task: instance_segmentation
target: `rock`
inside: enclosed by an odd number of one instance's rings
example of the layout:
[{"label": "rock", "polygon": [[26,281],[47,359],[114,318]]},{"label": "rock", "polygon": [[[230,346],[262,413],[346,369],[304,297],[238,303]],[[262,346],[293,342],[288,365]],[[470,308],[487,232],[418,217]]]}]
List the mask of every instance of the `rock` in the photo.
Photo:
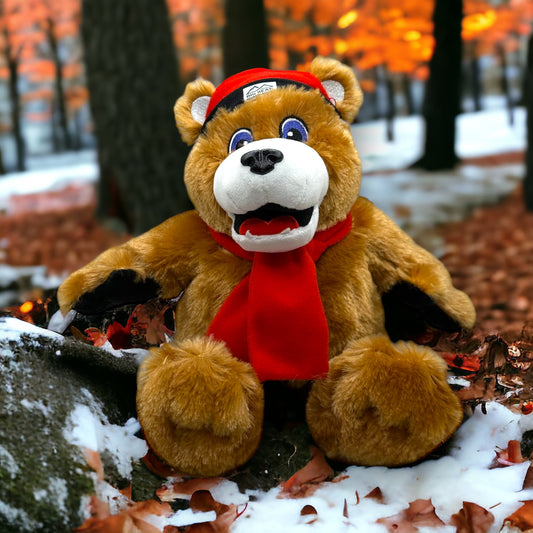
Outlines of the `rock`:
[{"label": "rock", "polygon": [[[0,521],[3,533],[27,532],[56,533],[67,532],[80,525],[87,516],[87,503],[90,495],[95,492],[96,474],[87,464],[82,447],[94,441],[94,445],[104,451],[108,431],[122,431],[125,439],[135,439],[143,456],[147,445],[120,427],[135,414],[135,378],[137,359],[135,355],[116,356],[78,341],[29,326],[12,318],[0,319],[0,474]],[[111,449],[100,454],[104,461],[104,471],[117,472],[123,478],[131,477],[131,465],[125,465],[119,451]]]}]

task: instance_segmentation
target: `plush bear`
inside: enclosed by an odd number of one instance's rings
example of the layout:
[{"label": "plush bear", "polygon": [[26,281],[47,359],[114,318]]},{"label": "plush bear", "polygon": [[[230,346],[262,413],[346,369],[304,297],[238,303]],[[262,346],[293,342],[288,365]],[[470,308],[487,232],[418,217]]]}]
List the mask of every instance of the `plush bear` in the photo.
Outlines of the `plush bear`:
[{"label": "plush bear", "polygon": [[333,59],[315,58],[307,72],[254,69],[232,76],[217,87],[202,79],[189,83],[175,107],[176,122],[184,142],[193,145],[185,167],[185,183],[195,209],[175,216],[150,231],[104,253],[65,280],[58,292],[61,309],[89,314],[154,297],[177,298],[175,338],[151,350],[138,371],[137,413],[148,443],[156,456],[185,474],[213,476],[225,473],[248,461],[261,439],[264,407],[263,382],[275,380],[295,385],[311,383],[306,405],[307,424],[316,443],[330,459],[362,465],[403,465],[419,460],[446,440],[462,422],[462,406],[447,383],[447,366],[435,352],[410,340],[429,327],[450,332],[474,326],[475,314],[470,298],[453,287],[445,266],[417,244],[359,192],[362,166],[349,128],[362,102],[362,94],[352,70]]}]

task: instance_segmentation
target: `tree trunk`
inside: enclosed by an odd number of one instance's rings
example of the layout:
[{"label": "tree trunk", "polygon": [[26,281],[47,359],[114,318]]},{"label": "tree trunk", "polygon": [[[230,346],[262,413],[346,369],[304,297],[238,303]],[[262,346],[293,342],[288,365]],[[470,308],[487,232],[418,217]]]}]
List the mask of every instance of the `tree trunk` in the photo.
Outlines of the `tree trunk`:
[{"label": "tree trunk", "polygon": [[386,139],[389,143],[394,141],[394,132],[395,104],[395,92],[393,80],[391,75],[388,70],[384,66],[383,70],[387,99],[386,124]]},{"label": "tree trunk", "polygon": [[507,70],[507,58],[505,48],[502,43],[497,43],[496,50],[497,54],[500,59],[501,69],[501,88],[506,100],[506,105],[508,113],[508,117],[509,125],[512,126],[514,125],[514,105],[513,98],[511,92],[510,84]]},{"label": "tree trunk", "polygon": [[[10,43],[10,37],[8,27],[4,24],[2,31],[2,36],[4,41],[3,54],[9,71],[8,88],[11,107],[11,123],[15,143],[16,159],[16,169],[19,171],[24,171],[26,167],[25,160],[25,143],[22,130],[21,117],[21,102],[18,84],[18,68],[19,64],[18,57],[18,51],[14,51]],[[0,15],[5,17],[3,1],[0,5]],[[2,174],[4,169],[2,161]]]},{"label": "tree trunk", "polygon": [[414,115],[415,111],[415,107],[414,100],[412,92],[412,86],[411,79],[408,74],[404,73],[402,76],[402,87],[404,95],[405,101],[406,115],[410,116]]},{"label": "tree trunk", "polygon": [[54,22],[50,17],[47,21],[46,35],[50,48],[55,69],[55,78],[54,82],[55,90],[55,97],[57,101],[57,110],[59,114],[59,124],[62,134],[62,143],[64,148],[68,150],[72,149],[72,140],[68,126],[68,120],[65,97],[63,86],[63,65],[58,50],[58,45],[54,30]]},{"label": "tree trunk", "polygon": [[533,211],[533,33],[529,38],[528,45],[527,62],[525,80],[524,102],[527,112],[527,139],[526,162],[526,175],[524,181],[524,196],[526,207],[528,211]]},{"label": "tree trunk", "polygon": [[165,0],[82,0],[82,29],[91,110],[98,144],[98,156],[100,168],[99,195],[99,215],[103,217],[118,217],[125,221],[129,230],[136,234],[146,231],[174,214],[190,208],[190,204],[183,181],[183,169],[188,149],[180,140],[174,121],[173,105],[182,92],[179,81],[178,67]]},{"label": "tree trunk", "polygon": [[475,51],[475,46],[471,46],[473,47],[472,54],[470,68],[471,66],[471,75],[472,95],[474,106],[474,111],[478,112],[482,110],[481,93],[481,71],[479,61]]},{"label": "tree trunk", "polygon": [[223,34],[223,56],[225,76],[229,76],[246,69],[260,67],[269,68],[268,41],[263,0],[226,0],[225,7],[226,22]]},{"label": "tree trunk", "polygon": [[415,165],[428,170],[437,170],[453,168],[458,160],[455,150],[455,121],[460,109],[460,92],[462,49],[461,29],[462,21],[462,0],[436,0],[433,17],[434,25],[435,49],[429,65],[430,73],[426,88],[423,115],[425,120],[426,132],[424,155]]},{"label": "tree trunk", "polygon": [[[8,52],[9,87],[9,92],[11,104],[11,120],[15,144],[16,154],[16,167],[18,171],[24,171],[26,168],[26,149],[25,142],[22,130],[21,117],[21,109],[20,94],[18,84],[18,60],[10,56],[12,52]],[[5,33],[7,39],[7,31]]]}]

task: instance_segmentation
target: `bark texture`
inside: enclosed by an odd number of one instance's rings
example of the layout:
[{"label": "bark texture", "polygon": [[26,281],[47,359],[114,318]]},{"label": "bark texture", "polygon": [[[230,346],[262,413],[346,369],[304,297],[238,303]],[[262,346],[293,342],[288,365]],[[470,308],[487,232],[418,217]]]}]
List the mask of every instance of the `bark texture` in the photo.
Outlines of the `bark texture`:
[{"label": "bark texture", "polygon": [[173,104],[182,91],[178,76],[178,67],[165,0],[84,0],[82,10],[82,32],[91,108],[98,145],[98,156],[100,168],[99,197],[99,215],[104,218],[113,217],[123,219],[129,231],[136,234],[143,232],[171,216],[190,207],[182,177],[187,150],[179,137],[174,123]]}]

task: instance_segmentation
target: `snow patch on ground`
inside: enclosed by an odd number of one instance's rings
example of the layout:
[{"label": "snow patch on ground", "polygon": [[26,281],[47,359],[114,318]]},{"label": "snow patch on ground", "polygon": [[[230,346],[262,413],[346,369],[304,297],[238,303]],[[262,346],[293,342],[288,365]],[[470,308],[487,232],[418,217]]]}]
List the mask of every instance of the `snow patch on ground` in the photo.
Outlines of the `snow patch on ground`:
[{"label": "snow patch on ground", "polygon": [[[233,524],[232,533],[269,533],[283,525],[283,530],[289,533],[308,531],[309,526],[323,533],[334,533],[356,529],[368,533],[383,533],[387,528],[376,523],[378,519],[396,514],[407,507],[409,503],[417,499],[431,499],[437,514],[445,523],[462,508],[463,501],[474,502],[489,510],[496,517],[490,533],[499,532],[504,519],[522,505],[521,500],[533,499],[533,490],[521,490],[529,462],[501,468],[489,469],[497,448],[506,448],[509,440],[519,439],[524,431],[533,428],[533,418],[513,413],[499,404],[489,403],[486,416],[478,409],[456,434],[449,455],[410,467],[390,469],[382,467],[348,467],[344,474],[349,477],[336,483],[324,483],[313,496],[301,499],[279,499],[280,487],[267,492],[247,491],[256,501],[249,501],[246,512]],[[300,516],[300,510],[307,504],[314,506],[319,520],[310,526],[305,525],[306,517]],[[378,486],[384,495],[384,503],[363,497]],[[453,533],[456,529],[451,526],[427,529],[434,533]],[[343,516],[345,499],[347,503],[348,519]]]},{"label": "snow patch on ground", "polygon": [[65,439],[72,444],[97,452],[106,451],[110,453],[120,475],[125,478],[131,479],[132,463],[140,459],[147,453],[148,449],[145,441],[134,436],[140,429],[140,425],[136,419],[129,419],[124,426],[110,424],[104,414],[100,412],[95,412],[95,408],[90,408],[86,405],[78,404],[69,416],[69,422],[64,432]]},{"label": "snow patch on ground", "polygon": [[59,154],[47,158],[48,164],[42,164],[42,158],[39,159],[38,167],[27,171],[10,173],[0,178],[0,211],[8,209],[9,199],[14,194],[21,195],[44,191],[60,190],[73,182],[80,183],[94,183],[98,178],[99,172],[95,152],[90,150],[77,153]]},{"label": "snow patch on ground", "polygon": [[[422,156],[423,149],[424,122],[422,116],[410,116],[408,117],[398,117],[394,122],[394,139],[390,142],[386,140],[387,123],[384,119],[352,125],[352,133],[361,158],[363,172],[406,169]],[[457,154],[461,159],[523,150],[526,142],[526,112],[524,108],[515,108],[514,113],[514,124],[509,124],[506,109],[501,108],[472,113],[465,113],[458,116],[456,122],[456,146]]]}]

